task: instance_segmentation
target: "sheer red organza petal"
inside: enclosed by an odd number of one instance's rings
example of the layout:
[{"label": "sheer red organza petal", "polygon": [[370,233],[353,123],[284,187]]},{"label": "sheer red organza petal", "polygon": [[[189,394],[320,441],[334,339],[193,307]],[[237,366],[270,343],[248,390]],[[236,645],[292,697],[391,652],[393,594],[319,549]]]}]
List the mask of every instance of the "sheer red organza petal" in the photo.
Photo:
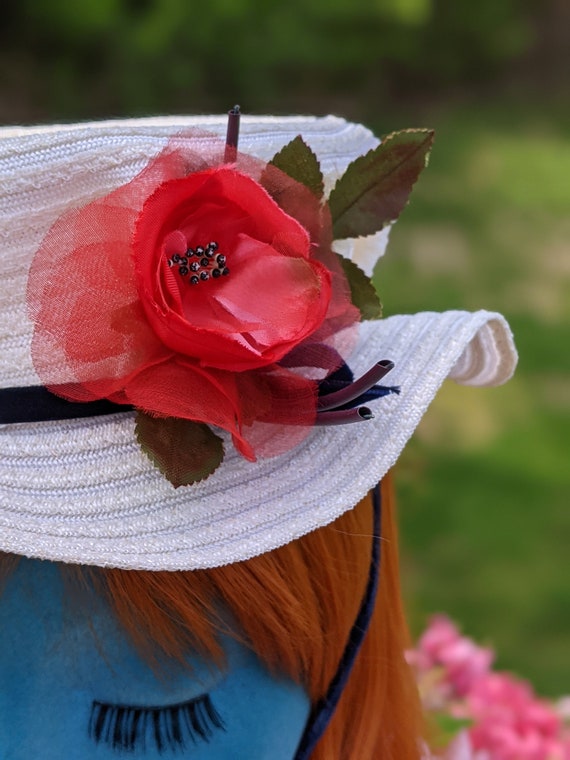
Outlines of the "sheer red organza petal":
[{"label": "sheer red organza petal", "polygon": [[31,265],[28,289],[29,312],[36,325],[31,349],[34,365],[42,382],[60,395],[77,402],[105,398],[132,405],[152,415],[179,417],[215,425],[230,432],[239,451],[248,458],[277,454],[297,444],[314,423],[316,411],[316,376],[306,369],[318,368],[317,377],[334,370],[351,348],[359,315],[350,300],[349,288],[333,251],[329,211],[309,190],[272,166],[239,153],[234,164],[223,164],[223,144],[212,136],[194,132],[174,137],[159,156],[128,184],[61,217],[48,232]]},{"label": "sheer red organza petal", "polygon": [[[276,364],[264,370],[238,374],[238,383],[244,397],[251,399],[264,398],[264,405],[251,410],[250,422],[242,427],[242,434],[253,450],[261,456],[268,457],[275,456],[291,449],[303,440],[313,427],[316,415],[316,382]],[[235,447],[240,449],[239,442],[234,438]],[[295,419],[295,425],[290,424],[291,418]]]}]

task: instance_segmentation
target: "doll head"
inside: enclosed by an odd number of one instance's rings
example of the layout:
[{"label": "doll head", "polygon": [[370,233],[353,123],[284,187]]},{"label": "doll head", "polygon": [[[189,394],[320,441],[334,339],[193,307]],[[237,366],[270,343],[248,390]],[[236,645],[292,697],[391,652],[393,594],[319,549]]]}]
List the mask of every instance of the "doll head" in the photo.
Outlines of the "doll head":
[{"label": "doll head", "polygon": [[[156,758],[161,757],[240,758],[269,756],[269,747],[276,747],[275,757],[292,758],[310,710],[309,698],[303,687],[285,676],[273,676],[247,645],[230,635],[219,634],[217,644],[225,659],[216,666],[214,660],[188,647],[180,646],[184,653],[180,660],[166,659],[162,651],[163,638],[157,630],[143,652],[138,652],[118,620],[113,616],[104,597],[98,596],[80,575],[74,578],[65,565],[22,558],[8,581],[0,607],[2,653],[0,663],[3,708],[0,723],[0,743],[5,757],[18,758],[41,757],[50,760],[65,757],[98,758]],[[136,622],[142,627],[154,608],[142,584]],[[168,606],[168,592],[154,589],[154,600]]]},{"label": "doll head", "polygon": [[[46,758],[61,757],[64,750],[82,757],[116,757],[127,752],[133,757],[184,756],[202,758],[293,757],[311,708],[323,698],[335,674],[356,616],[369,572],[373,520],[371,498],[330,524],[274,551],[243,562],[208,570],[168,572],[130,571],[50,563],[5,556],[2,563],[3,591],[0,601],[0,680],[11,684],[0,727],[0,745],[25,759],[43,750]],[[382,534],[381,581],[370,629],[331,722],[311,756],[316,760],[337,757],[416,757],[421,725],[413,680],[403,658],[407,635],[399,596],[397,542],[389,477],[382,487]],[[183,705],[185,712],[151,713],[149,707]],[[134,706],[146,706],[136,728]],[[181,725],[178,735],[171,730],[173,720]],[[36,706],[30,711],[30,693]],[[55,710],[58,722],[49,719]]]},{"label": "doll head", "polygon": [[[430,313],[379,319],[379,301],[367,278],[382,252],[389,224],[398,216],[424,164],[433,137],[427,129],[393,134],[380,143],[365,128],[336,119],[245,119],[238,153],[234,129],[224,144],[225,119],[160,119],[0,131],[3,292],[0,305],[0,550],[24,559],[4,579],[5,650],[20,645],[22,657],[5,661],[0,677],[21,685],[14,704],[21,727],[42,715],[38,732],[29,735],[29,752],[36,752],[42,726],[53,739],[73,711],[64,696],[71,687],[85,759],[135,749],[159,753],[162,743],[196,757],[233,756],[276,758],[268,737],[284,732],[283,758],[412,758],[417,752],[419,732],[415,698],[403,657],[406,636],[397,588],[397,560],[388,473],[446,376],[474,385],[493,385],[508,380],[517,360],[509,330],[502,316],[485,312]],[[45,673],[67,661],[68,642],[77,656],[57,690],[50,690]],[[121,681],[122,667],[139,694],[104,691]],[[167,728],[130,730],[135,717]],[[365,496],[382,480],[382,499]],[[266,732],[246,732],[252,716]],[[190,727],[181,739],[180,721],[188,719]],[[33,668],[38,658],[48,662],[42,671]]]}]

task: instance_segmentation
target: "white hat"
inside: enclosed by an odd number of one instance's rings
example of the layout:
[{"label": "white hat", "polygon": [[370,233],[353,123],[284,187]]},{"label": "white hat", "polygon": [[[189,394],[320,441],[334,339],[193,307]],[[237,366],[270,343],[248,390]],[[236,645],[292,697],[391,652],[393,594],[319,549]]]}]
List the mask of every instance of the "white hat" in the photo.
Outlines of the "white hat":
[{"label": "white hat", "polygon": [[[328,523],[353,506],[383,477],[398,457],[446,377],[464,384],[487,386],[504,383],[513,373],[517,358],[510,331],[502,315],[482,311],[473,313],[455,311],[398,316],[361,323],[347,363],[358,378],[380,359],[389,359],[396,365],[388,377],[401,391],[369,402],[374,419],[356,424],[312,428],[295,446],[276,456],[251,462],[234,449],[229,432],[215,431],[225,442],[225,460],[207,479],[175,489],[140,449],[135,434],[134,411],[85,418],[0,425],[0,550],[48,560],[132,569],[168,570],[207,568],[243,560],[274,549]],[[226,129],[226,117],[182,117],[118,121],[62,126],[0,129],[0,222],[2,282],[0,310],[0,389],[45,385],[32,362],[33,322],[25,303],[30,264],[54,222],[71,209],[84,206],[131,181],[167,144],[172,136],[194,127],[223,137]],[[352,161],[379,145],[375,137],[365,128],[334,117],[243,117],[239,150],[266,161],[299,134],[319,157],[327,194]],[[337,248],[346,256],[365,256],[356,262],[369,273],[383,250],[387,235],[384,231],[362,243],[347,242]]]}]

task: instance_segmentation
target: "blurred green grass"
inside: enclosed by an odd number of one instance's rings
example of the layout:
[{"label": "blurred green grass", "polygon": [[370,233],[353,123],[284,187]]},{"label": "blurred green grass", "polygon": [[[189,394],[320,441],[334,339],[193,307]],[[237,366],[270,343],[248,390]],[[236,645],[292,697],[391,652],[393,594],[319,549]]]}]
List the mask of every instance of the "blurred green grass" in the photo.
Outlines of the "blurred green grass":
[{"label": "blurred green grass", "polygon": [[[461,388],[448,381],[398,464],[397,479],[403,547],[404,581],[414,632],[420,631],[430,613],[443,610],[458,620],[467,633],[496,647],[499,665],[532,680],[539,692],[554,696],[570,691],[570,589],[567,560],[570,531],[570,126],[569,113],[555,104],[532,110],[525,104],[505,103],[467,106],[424,114],[425,126],[436,126],[437,138],[430,165],[414,192],[412,202],[392,232],[387,257],[377,265],[376,279],[386,313],[455,308],[502,310],[512,325],[520,355],[519,371],[508,385],[495,389]],[[380,122],[375,129],[381,133],[398,126]]]}]

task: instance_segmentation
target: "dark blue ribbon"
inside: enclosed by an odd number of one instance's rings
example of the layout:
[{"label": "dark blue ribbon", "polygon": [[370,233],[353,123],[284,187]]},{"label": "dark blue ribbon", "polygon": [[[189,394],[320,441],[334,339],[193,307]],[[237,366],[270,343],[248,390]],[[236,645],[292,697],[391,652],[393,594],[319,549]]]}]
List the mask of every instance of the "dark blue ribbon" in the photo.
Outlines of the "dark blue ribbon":
[{"label": "dark blue ribbon", "polygon": [[133,407],[129,405],[116,404],[105,399],[89,402],[71,402],[52,393],[44,386],[0,388],[0,424],[36,422],[72,419],[98,416],[131,411]]},{"label": "dark blue ribbon", "polygon": [[[0,388],[0,424],[21,423],[74,419],[128,412],[134,410],[132,405],[118,404],[105,399],[87,402],[75,402],[69,401],[51,392],[43,386]],[[347,364],[343,363],[339,368],[319,383],[318,390],[319,396],[328,394],[350,385],[353,381],[353,372]],[[399,388],[387,386],[375,385],[357,398],[338,408],[338,410],[355,408],[377,398],[393,393],[399,393]]]},{"label": "dark blue ribbon", "polygon": [[379,581],[380,559],[381,505],[380,484],[373,491],[373,534],[371,560],[368,581],[357,617],[351,629],[347,643],[336,672],[324,697],[314,705],[293,760],[308,760],[318,742],[324,733],[331,719],[351,673],[355,661],[368,630],[374,609]]}]

